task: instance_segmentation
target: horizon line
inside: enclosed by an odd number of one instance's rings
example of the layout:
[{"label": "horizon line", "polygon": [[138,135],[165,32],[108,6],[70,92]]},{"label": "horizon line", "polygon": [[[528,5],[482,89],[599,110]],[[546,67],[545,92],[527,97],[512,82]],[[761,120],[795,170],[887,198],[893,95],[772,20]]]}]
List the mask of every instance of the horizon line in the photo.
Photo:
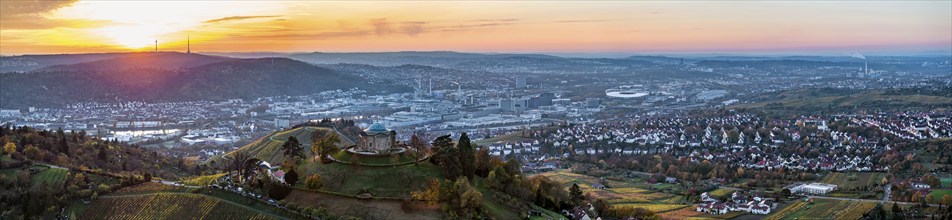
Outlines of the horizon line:
[{"label": "horizon line", "polygon": [[[267,53],[282,54],[286,55],[319,53],[334,54],[363,53],[371,54],[394,53],[436,53],[441,52],[454,53],[493,55],[505,54],[518,55],[544,55],[569,58],[574,58],[580,56],[579,58],[621,58],[635,56],[731,56],[753,56],[772,57],[800,56],[841,57],[848,57],[857,52],[737,52],[731,52],[727,51],[719,52],[622,52],[609,51],[601,52],[563,52],[541,51],[525,52],[527,51],[500,51],[496,52],[476,51],[434,50],[401,50],[387,51],[290,51],[286,52],[266,51],[234,51],[230,52],[212,51],[191,51],[191,53],[200,54],[244,54]],[[0,53],[0,57],[32,56],[63,55],[106,54],[141,53],[180,53],[185,54],[189,53],[175,50],[164,51],[160,51],[155,52],[151,51],[127,51],[105,52],[73,53],[38,53],[6,54]],[[917,52],[873,52],[859,53],[867,56],[952,56],[952,51],[921,51]]]}]

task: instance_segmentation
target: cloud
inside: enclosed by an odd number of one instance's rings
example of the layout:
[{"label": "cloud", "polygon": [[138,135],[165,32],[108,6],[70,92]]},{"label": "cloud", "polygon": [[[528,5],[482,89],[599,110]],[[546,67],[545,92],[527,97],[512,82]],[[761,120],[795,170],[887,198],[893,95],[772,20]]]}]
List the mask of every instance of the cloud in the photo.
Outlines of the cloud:
[{"label": "cloud", "polygon": [[603,22],[607,22],[610,20],[560,20],[558,21],[554,21],[557,23],[588,23]]},{"label": "cloud", "polygon": [[505,19],[481,19],[469,20],[465,22],[515,22],[520,20],[518,19],[509,18]]},{"label": "cloud", "polygon": [[403,22],[402,24],[402,28],[403,32],[410,36],[415,36],[423,32],[424,32],[424,27],[422,26],[428,22]]},{"label": "cloud", "polygon": [[230,21],[243,20],[249,19],[264,18],[269,18],[280,17],[278,16],[272,15],[269,15],[265,16],[232,16],[215,19],[205,21],[202,23],[214,23]]},{"label": "cloud", "polygon": [[376,19],[372,19],[370,22],[374,29],[374,32],[378,35],[386,35],[391,33],[390,23],[384,18],[380,18]]},{"label": "cloud", "polygon": [[[228,34],[228,40],[258,40],[262,39],[277,40],[308,40],[325,39],[347,37],[353,37],[366,36],[371,34],[371,32],[365,31],[330,31],[326,32],[306,33],[267,34]],[[297,30],[292,32],[298,32]]]},{"label": "cloud", "polygon": [[2,29],[15,30],[38,30],[56,28],[90,28],[101,27],[115,22],[110,21],[81,19],[51,19],[36,15],[22,15],[18,16],[3,17],[1,22],[2,24]]},{"label": "cloud", "polygon": [[0,4],[0,10],[4,13],[0,13],[0,17],[6,18],[8,16],[35,15],[50,12],[54,10],[74,4],[77,0],[52,1],[46,0],[14,0],[12,1],[3,1],[3,4]]},{"label": "cloud", "polygon": [[516,24],[518,20],[507,21],[511,19],[504,19],[508,22],[497,22],[500,20],[486,20],[491,22],[483,22],[472,24],[474,23],[467,23],[459,25],[446,26],[435,28],[441,30],[445,32],[459,31],[463,31],[471,29],[489,27],[498,26],[511,25]]},{"label": "cloud", "polygon": [[0,29],[12,30],[15,29],[19,30],[36,29],[47,29],[60,27],[79,28],[93,27],[102,25],[104,21],[89,20],[83,19],[50,19],[43,15],[59,9],[72,5],[79,0],[56,1],[34,0],[14,0],[12,1],[4,1],[0,6],[0,24]]}]

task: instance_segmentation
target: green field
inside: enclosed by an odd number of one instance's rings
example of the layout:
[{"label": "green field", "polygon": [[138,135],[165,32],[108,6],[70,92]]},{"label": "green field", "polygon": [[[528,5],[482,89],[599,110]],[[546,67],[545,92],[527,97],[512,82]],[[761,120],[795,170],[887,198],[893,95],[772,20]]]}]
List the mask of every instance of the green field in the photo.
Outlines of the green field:
[{"label": "green field", "polygon": [[[302,173],[302,180],[314,172],[324,176],[325,182],[323,190],[331,191],[351,195],[355,195],[362,192],[369,192],[375,196],[404,198],[408,197],[410,192],[421,186],[430,178],[442,178],[440,169],[435,165],[427,161],[416,164],[412,164],[388,167],[353,166],[348,164],[334,163],[324,164],[308,160],[298,167],[298,171]],[[340,181],[336,185],[329,181]],[[303,187],[303,181],[298,184]],[[336,176],[337,180],[331,179]]]},{"label": "green field", "polygon": [[[935,189],[937,190],[933,190],[929,195],[932,195],[935,201],[941,200],[942,197],[943,199],[943,196],[948,195],[952,196],[952,189]],[[932,203],[936,203],[938,202],[934,202]]]},{"label": "green field", "polygon": [[314,192],[310,191],[295,190],[282,201],[312,208],[324,208],[330,213],[339,216],[351,216],[363,219],[418,219],[422,220],[433,219],[443,219],[438,206],[430,207],[422,207],[416,210],[408,212],[403,210],[401,200],[360,199],[324,193]]},{"label": "green field", "polygon": [[838,189],[846,190],[850,190],[855,187],[874,186],[881,184],[881,180],[885,174],[883,173],[869,172],[859,172],[847,173],[833,172],[825,175],[823,179],[819,182],[833,184],[838,185]]},{"label": "green field", "polygon": [[[51,188],[62,187],[62,186],[69,171],[65,169],[57,168],[48,168],[35,174],[31,177],[31,186],[36,187],[41,187],[45,185]],[[37,165],[33,167],[38,167]]]},{"label": "green field", "polygon": [[[399,164],[412,163],[415,159],[406,153],[402,153],[397,156],[397,160],[394,162],[391,156],[358,156],[359,165],[379,166],[394,165]],[[353,154],[345,151],[339,151],[339,152],[331,156],[335,159],[344,163],[350,163],[353,156]]]},{"label": "green field", "polygon": [[724,188],[719,188],[708,192],[711,197],[716,198],[730,198],[730,197],[735,190],[728,189]]},{"label": "green field", "polygon": [[280,219],[280,217],[257,211],[239,204],[225,201],[204,195],[187,193],[155,193],[146,195],[103,196],[93,201],[80,216],[81,219],[202,219],[206,218],[221,219]]},{"label": "green field", "polygon": [[535,139],[523,138],[521,132],[513,132],[508,134],[500,135],[495,137],[484,139],[479,140],[474,142],[478,145],[484,146],[485,145],[501,143],[510,142],[515,142],[530,141]]}]

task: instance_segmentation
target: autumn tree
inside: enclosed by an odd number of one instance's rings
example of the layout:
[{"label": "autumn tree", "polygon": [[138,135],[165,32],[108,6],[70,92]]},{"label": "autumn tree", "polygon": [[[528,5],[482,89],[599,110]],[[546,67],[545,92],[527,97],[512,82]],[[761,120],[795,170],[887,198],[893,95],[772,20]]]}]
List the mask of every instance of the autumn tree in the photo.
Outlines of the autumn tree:
[{"label": "autumn tree", "polygon": [[425,156],[426,152],[426,142],[421,137],[416,134],[413,134],[410,139],[410,143],[409,144],[411,148],[411,156],[413,156],[415,161],[419,161],[420,159],[421,158]]},{"label": "autumn tree", "polygon": [[311,148],[312,154],[318,156],[322,162],[329,162],[326,157],[331,154],[335,153],[338,149],[337,145],[341,140],[339,136],[334,132],[328,132],[318,138],[313,138],[314,142],[312,144]]},{"label": "autumn tree", "polygon": [[16,143],[15,145],[14,143],[9,141],[5,143],[3,151],[4,152],[8,155],[12,155],[15,151],[16,153]]},{"label": "autumn tree", "polygon": [[323,177],[320,175],[315,173],[315,174],[310,175],[305,181],[305,186],[309,189],[319,189],[324,186],[323,185]]},{"label": "autumn tree", "polygon": [[480,148],[477,152],[475,156],[475,174],[482,177],[487,177],[492,168],[493,164],[493,158],[489,153],[488,148]]},{"label": "autumn tree", "polygon": [[433,205],[438,204],[440,196],[441,182],[437,179],[432,178],[427,181],[423,189],[411,192],[411,198],[415,200],[422,201],[426,202],[429,205]]},{"label": "autumn tree", "polygon": [[24,150],[23,152],[28,159],[34,160],[38,160],[40,158],[38,158],[40,154],[41,153],[39,148],[38,148],[33,145],[27,145]]}]

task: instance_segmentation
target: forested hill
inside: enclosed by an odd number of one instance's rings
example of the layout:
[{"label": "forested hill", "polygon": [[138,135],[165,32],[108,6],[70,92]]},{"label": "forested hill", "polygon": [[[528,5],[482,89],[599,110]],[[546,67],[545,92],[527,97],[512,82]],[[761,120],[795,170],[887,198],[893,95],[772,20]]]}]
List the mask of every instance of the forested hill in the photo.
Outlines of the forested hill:
[{"label": "forested hill", "polygon": [[329,69],[286,58],[235,59],[193,54],[169,53],[152,56],[130,56],[84,63],[50,67],[27,73],[0,73],[0,107],[6,108],[41,107],[54,107],[82,101],[145,101],[150,102],[173,101],[220,100],[235,98],[252,98],[281,95],[303,95],[331,90],[357,88],[374,93],[387,93],[409,91],[406,87],[389,85],[385,86],[377,85],[355,76],[339,73]]},{"label": "forested hill", "polygon": [[[172,179],[188,175],[195,171],[200,171],[201,167],[186,164],[181,158],[172,158],[158,154],[154,151],[134,145],[102,140],[87,136],[84,132],[71,132],[44,130],[38,130],[28,127],[0,127],[0,142],[3,146],[3,155],[17,161],[31,161],[35,163],[43,163],[73,169],[91,170],[106,173],[124,176],[143,175],[147,172],[151,175],[168,179]],[[21,164],[6,161],[2,164],[2,168],[16,167]]]},{"label": "forested hill", "polygon": [[119,70],[142,69],[181,69],[230,60],[233,60],[233,58],[186,53],[187,54],[177,53],[166,53],[132,53],[110,59],[100,60],[73,64],[55,65],[39,69],[33,72],[43,72],[66,71],[76,70],[81,71],[106,71]]}]

